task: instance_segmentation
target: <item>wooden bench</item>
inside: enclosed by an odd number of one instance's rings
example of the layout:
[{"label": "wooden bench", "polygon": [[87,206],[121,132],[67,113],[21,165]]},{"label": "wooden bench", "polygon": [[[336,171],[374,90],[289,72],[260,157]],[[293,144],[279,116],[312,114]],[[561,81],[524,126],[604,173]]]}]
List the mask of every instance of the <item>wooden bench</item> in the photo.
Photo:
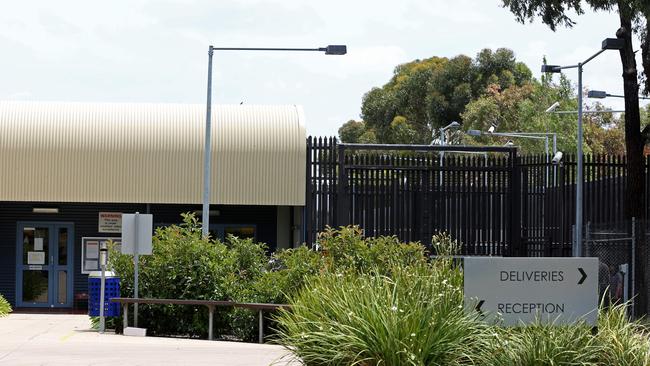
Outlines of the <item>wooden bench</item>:
[{"label": "wooden bench", "polygon": [[124,328],[128,327],[128,304],[149,304],[172,305],[196,305],[207,306],[209,313],[209,340],[213,340],[213,318],[215,307],[233,307],[249,309],[258,311],[259,317],[259,343],[263,343],[263,311],[275,311],[281,309],[290,309],[291,306],[286,304],[247,303],[228,301],[202,300],[165,299],[145,298],[123,298],[112,298],[110,302],[117,302],[122,304],[123,312],[123,324]]}]

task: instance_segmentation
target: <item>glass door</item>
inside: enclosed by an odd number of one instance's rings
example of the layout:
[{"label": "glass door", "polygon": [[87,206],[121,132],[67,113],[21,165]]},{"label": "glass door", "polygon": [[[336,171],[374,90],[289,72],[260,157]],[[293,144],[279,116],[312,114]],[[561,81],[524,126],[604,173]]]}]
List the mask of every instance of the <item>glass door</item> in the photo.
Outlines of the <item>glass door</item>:
[{"label": "glass door", "polygon": [[72,268],[73,238],[73,224],[63,223],[19,223],[17,231],[16,301],[18,307],[70,307],[72,303],[72,285],[73,273]]}]

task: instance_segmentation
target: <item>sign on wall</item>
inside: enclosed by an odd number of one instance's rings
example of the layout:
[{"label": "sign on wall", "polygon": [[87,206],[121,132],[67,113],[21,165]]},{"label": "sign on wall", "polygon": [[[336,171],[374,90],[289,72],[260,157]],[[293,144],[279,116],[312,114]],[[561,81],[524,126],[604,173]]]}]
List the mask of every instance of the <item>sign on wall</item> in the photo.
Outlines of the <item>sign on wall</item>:
[{"label": "sign on wall", "polygon": [[485,319],[489,321],[501,316],[504,325],[509,326],[533,322],[538,318],[544,322],[555,322],[559,324],[572,323],[580,319],[591,325],[596,325],[598,302],[598,258],[495,258],[465,257],[464,262],[464,281],[465,307],[467,311],[477,311],[485,315]]},{"label": "sign on wall", "polygon": [[81,267],[81,273],[88,274],[93,271],[100,271],[99,259],[99,248],[103,242],[113,241],[118,251],[121,250],[121,238],[117,237],[82,237]]},{"label": "sign on wall", "polygon": [[121,233],[122,229],[122,212],[99,212],[98,223],[98,232],[103,233]]}]

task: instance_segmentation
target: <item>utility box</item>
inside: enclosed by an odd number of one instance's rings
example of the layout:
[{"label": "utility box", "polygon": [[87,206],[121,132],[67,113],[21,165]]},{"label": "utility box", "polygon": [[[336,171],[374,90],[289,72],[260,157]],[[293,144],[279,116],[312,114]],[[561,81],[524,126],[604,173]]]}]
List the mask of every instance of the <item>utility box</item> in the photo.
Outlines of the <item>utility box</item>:
[{"label": "utility box", "polygon": [[[118,317],[120,314],[120,304],[110,302],[112,298],[120,297],[120,278],[110,271],[105,271],[105,284],[104,307],[104,316],[111,317]],[[90,273],[88,280],[88,312],[89,316],[100,316],[100,311],[101,271],[95,271]]]}]

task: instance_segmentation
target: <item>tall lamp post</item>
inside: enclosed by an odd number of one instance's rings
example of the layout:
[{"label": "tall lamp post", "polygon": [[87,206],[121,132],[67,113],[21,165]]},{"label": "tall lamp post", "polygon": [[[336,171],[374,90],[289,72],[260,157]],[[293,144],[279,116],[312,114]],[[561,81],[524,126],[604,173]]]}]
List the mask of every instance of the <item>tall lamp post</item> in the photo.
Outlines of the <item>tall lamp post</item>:
[{"label": "tall lamp post", "polygon": [[586,64],[606,50],[619,50],[623,49],[625,44],[623,39],[613,38],[606,38],[601,45],[601,50],[577,65],[562,66],[556,65],[542,65],[541,72],[548,73],[559,73],[564,69],[578,68],[578,111],[577,156],[576,195],[576,205],[575,234],[573,246],[573,256],[577,257],[582,256],[582,246],[583,206],[583,150],[582,146],[583,140],[583,132],[582,119],[583,115],[582,96],[582,80],[583,68]]},{"label": "tall lamp post", "polygon": [[207,237],[209,233],[209,217],[211,173],[211,115],[212,75],[212,64],[214,51],[286,51],[309,52],[323,52],[327,55],[345,55],[348,48],[344,45],[328,45],[327,47],[313,48],[259,48],[237,47],[214,47],[210,44],[208,55],[209,55],[208,70],[207,96],[206,111],[206,127],[204,153],[204,165],[203,169],[204,179],[204,185],[202,201],[203,202],[202,213],[202,236]]}]

